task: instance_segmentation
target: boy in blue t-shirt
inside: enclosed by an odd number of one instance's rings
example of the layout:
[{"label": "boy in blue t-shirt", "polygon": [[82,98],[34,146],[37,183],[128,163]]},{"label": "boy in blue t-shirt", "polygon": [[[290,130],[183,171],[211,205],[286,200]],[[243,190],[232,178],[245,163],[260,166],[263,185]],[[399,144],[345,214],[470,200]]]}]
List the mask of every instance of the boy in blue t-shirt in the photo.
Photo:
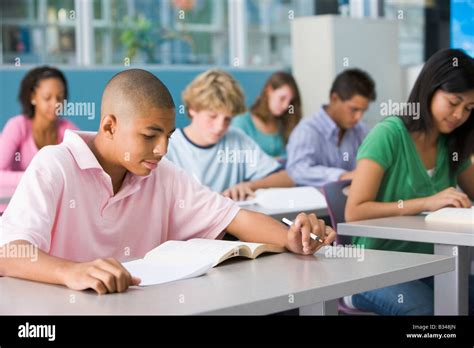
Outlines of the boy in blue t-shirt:
[{"label": "boy in blue t-shirt", "polygon": [[244,97],[238,82],[227,73],[220,70],[209,70],[196,77],[187,87],[183,93],[183,99],[189,116],[192,120],[190,125],[174,133],[170,140],[167,158],[182,168],[202,184],[235,200],[242,200],[253,195],[255,189],[273,187],[289,187],[295,185],[277,160],[268,155],[260,148],[258,144],[239,129],[229,128],[232,117],[245,111]]}]

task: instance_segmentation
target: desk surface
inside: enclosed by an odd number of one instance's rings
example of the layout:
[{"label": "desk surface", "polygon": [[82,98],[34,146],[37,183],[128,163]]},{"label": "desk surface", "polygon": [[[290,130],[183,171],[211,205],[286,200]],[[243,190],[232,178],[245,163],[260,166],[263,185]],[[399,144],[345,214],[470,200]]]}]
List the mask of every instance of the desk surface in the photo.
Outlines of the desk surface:
[{"label": "desk surface", "polygon": [[262,213],[271,216],[276,219],[281,220],[281,218],[285,217],[293,220],[300,212],[308,213],[306,214],[315,213],[319,217],[326,216],[328,215],[328,211],[327,207],[323,207],[315,209],[305,210],[300,210],[288,208],[289,209],[270,209],[264,208],[256,204],[252,205],[244,206],[241,208]]},{"label": "desk surface", "polygon": [[426,222],[424,214],[415,216],[404,216],[383,218],[338,224],[337,232],[341,235],[370,237],[399,240],[444,244],[463,246],[474,246],[474,227],[470,225],[464,224],[441,223],[435,222]]},{"label": "desk surface", "polygon": [[10,278],[0,278],[0,315],[145,315],[188,314],[268,314],[309,305],[338,298],[347,295],[404,282],[454,270],[454,257],[369,250],[364,250],[364,260],[359,262],[356,258],[332,258],[325,255],[325,250],[321,249],[313,256],[294,255],[289,253],[264,255],[254,260],[237,259],[228,261],[200,277],[160,285],[141,288],[133,287],[125,293],[100,296],[91,291],[82,292],[70,290],[61,286],[50,285]]}]

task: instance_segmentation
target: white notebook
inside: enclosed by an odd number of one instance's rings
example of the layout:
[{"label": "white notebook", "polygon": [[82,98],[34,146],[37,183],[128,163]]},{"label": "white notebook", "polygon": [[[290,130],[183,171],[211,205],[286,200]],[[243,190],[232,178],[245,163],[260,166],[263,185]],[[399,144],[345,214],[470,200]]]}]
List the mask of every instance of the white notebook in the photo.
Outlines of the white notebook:
[{"label": "white notebook", "polygon": [[143,259],[136,260],[124,263],[122,264],[132,275],[141,279],[140,286],[144,286],[158,284],[200,276],[221,262],[230,258],[238,256],[242,256],[253,259],[265,252],[283,252],[285,249],[276,245],[235,241],[227,241],[207,239],[193,239],[186,241],[168,241],[160,245],[147,253]]},{"label": "white notebook", "polygon": [[260,189],[255,191],[255,198],[249,200],[236,202],[239,206],[244,207],[250,205],[257,204],[262,207],[267,209],[284,210],[290,209],[295,211],[308,210],[327,208],[327,204],[324,196],[320,191],[313,187],[294,187],[290,188],[278,188]]},{"label": "white notebook", "polygon": [[425,217],[425,221],[430,222],[437,222],[459,224],[463,224],[474,225],[474,207],[469,208],[443,208],[436,211],[430,213]]}]

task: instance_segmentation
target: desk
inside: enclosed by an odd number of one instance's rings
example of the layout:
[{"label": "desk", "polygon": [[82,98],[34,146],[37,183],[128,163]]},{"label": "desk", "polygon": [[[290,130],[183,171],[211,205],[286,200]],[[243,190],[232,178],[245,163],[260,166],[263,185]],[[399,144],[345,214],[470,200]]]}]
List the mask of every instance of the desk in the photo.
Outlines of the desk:
[{"label": "desk", "polygon": [[320,218],[323,216],[328,216],[328,211],[327,207],[323,207],[315,209],[305,210],[299,210],[290,208],[282,210],[280,209],[269,209],[261,207],[260,205],[255,204],[253,205],[244,206],[241,208],[253,211],[262,213],[270,216],[275,219],[280,220],[284,217],[291,219],[289,220],[294,220],[298,214],[302,212],[307,214],[314,213]]},{"label": "desk", "polygon": [[216,315],[228,314],[237,315],[254,314],[261,315],[299,308],[301,315],[337,314],[337,299],[344,296],[451,271],[454,269],[454,258],[449,256],[391,252],[372,250],[364,250],[364,261],[359,262],[356,258],[333,258],[326,256],[323,248],[314,255],[306,256],[288,253],[263,255],[254,260],[235,259],[227,261],[201,277],[143,288],[133,287],[124,293],[99,296],[92,291],[82,292],[70,290],[65,287],[38,283],[10,278],[0,278],[0,315],[193,315],[197,314]]},{"label": "desk", "polygon": [[419,215],[417,216],[404,216],[375,219],[338,224],[337,230],[339,235],[370,237],[419,242],[434,243],[434,251],[436,255],[443,255],[454,256],[456,260],[456,266],[454,271],[441,275],[435,276],[435,314],[468,315],[468,289],[469,267],[469,247],[474,247],[474,227],[467,225],[459,225],[447,223],[441,223],[425,222],[425,216]]}]

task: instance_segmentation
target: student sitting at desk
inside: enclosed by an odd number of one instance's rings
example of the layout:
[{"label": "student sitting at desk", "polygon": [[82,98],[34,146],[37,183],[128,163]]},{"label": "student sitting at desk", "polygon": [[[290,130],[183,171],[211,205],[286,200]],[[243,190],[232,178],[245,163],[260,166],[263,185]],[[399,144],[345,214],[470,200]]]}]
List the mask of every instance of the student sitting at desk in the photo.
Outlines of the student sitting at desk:
[{"label": "student sitting at desk", "polygon": [[[140,283],[117,260],[139,258],[158,245],[170,239],[183,240],[199,237],[212,239],[219,238],[225,230],[244,241],[276,244],[296,253],[310,255],[322,245],[332,243],[336,234],[314,215],[299,214],[295,223],[289,228],[265,215],[240,209],[233,201],[205,187],[163,157],[167,151],[169,137],[175,129],[175,109],[171,94],[158,78],[144,70],[130,69],[116,75],[108,82],[102,97],[100,126],[98,132],[80,132],[66,131],[63,144],[45,147],[39,151],[27,169],[0,223],[0,276],[8,276],[61,285],[77,290],[92,288],[100,294],[125,291],[128,287]],[[35,259],[9,252],[20,246],[30,245],[39,249]],[[310,232],[323,238],[323,244],[310,238]]]},{"label": "student sitting at desk", "polygon": [[365,136],[367,131],[364,125],[360,121],[370,102],[376,99],[375,84],[367,73],[357,69],[350,69],[339,74],[334,81],[330,91],[330,100],[328,105],[323,105],[317,113],[310,118],[301,121],[291,134],[287,148],[288,158],[286,168],[290,176],[297,185],[321,187],[330,182],[352,178],[356,163],[355,159],[357,151]]},{"label": "student sitting at desk", "polygon": [[[67,98],[67,82],[62,72],[52,67],[44,66],[33,69],[26,74],[21,83],[19,94],[19,99],[22,109],[22,114],[11,118],[6,124],[0,137],[0,148],[2,152],[0,159],[0,196],[11,196],[19,182],[21,177],[35,154],[44,146],[61,143],[66,129],[78,129],[73,123],[57,116],[57,105]],[[0,211],[4,210],[5,206],[0,206]]]},{"label": "student sitting at desk", "polygon": [[[410,94],[406,111],[402,115],[387,117],[371,131],[360,148],[357,157],[357,167],[348,198],[345,213],[346,221],[352,221],[402,215],[414,215],[426,211],[434,211],[444,207],[470,207],[474,194],[474,166],[469,159],[474,150],[474,60],[460,50],[448,49],[436,53],[427,61]],[[432,277],[359,294],[352,296],[352,304],[358,308],[389,315],[433,315],[433,286]],[[357,237],[353,241],[367,248],[422,253],[433,253],[433,244]],[[470,311],[473,312],[473,279],[471,275]],[[419,105],[419,112],[413,112],[414,108],[409,113],[408,105],[413,106]],[[404,300],[401,304],[398,300],[398,294],[403,294]],[[458,184],[464,193],[455,189]]]},{"label": "student sitting at desk", "polygon": [[220,70],[209,70],[196,77],[187,87],[183,93],[183,100],[191,121],[190,125],[175,132],[171,138],[167,158],[193,176],[202,184],[235,200],[243,200],[248,196],[252,196],[254,190],[259,188],[276,187],[289,187],[294,186],[292,181],[277,160],[268,155],[249,137],[239,129],[229,128],[232,117],[244,111],[245,107],[243,94],[238,82],[227,73]]},{"label": "student sitting at desk", "polygon": [[292,131],[301,119],[301,100],[298,88],[296,82],[291,74],[283,71],[279,71],[272,74],[267,80],[260,94],[249,111],[243,115],[236,117],[232,120],[231,125],[241,129],[259,145],[265,153],[275,158],[283,160],[286,156],[286,145]]}]

